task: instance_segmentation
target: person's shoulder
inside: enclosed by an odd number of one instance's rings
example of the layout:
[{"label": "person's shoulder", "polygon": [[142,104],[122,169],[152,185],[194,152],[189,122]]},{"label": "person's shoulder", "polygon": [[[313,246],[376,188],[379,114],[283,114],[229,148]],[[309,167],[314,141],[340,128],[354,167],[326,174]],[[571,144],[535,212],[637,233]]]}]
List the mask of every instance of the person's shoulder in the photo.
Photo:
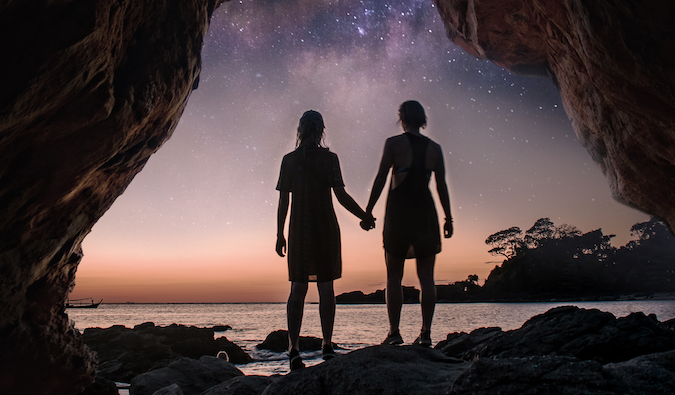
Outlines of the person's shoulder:
[{"label": "person's shoulder", "polygon": [[441,145],[434,141],[435,140],[429,139],[429,144],[432,148],[433,149],[437,150],[442,151],[442,149]]},{"label": "person's shoulder", "polygon": [[407,139],[404,134],[400,134],[398,135],[392,136],[388,138],[385,142],[385,146],[395,146],[406,143]]}]

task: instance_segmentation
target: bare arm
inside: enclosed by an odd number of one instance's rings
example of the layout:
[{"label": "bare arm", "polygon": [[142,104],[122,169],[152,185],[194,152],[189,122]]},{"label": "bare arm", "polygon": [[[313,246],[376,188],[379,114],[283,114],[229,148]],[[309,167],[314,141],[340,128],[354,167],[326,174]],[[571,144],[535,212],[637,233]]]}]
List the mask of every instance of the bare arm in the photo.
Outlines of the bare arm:
[{"label": "bare arm", "polygon": [[450,199],[446,181],[445,178],[445,170],[442,152],[439,145],[439,158],[436,162],[436,165],[434,171],[438,195],[446,217],[446,221],[444,225],[444,237],[447,238],[451,237],[454,231],[450,206]]},{"label": "bare arm", "polygon": [[387,140],[384,149],[379,168],[371,190],[370,197],[365,211],[370,214],[378,200],[384,188],[389,170],[393,164],[393,157],[389,140]]},{"label": "bare arm", "polygon": [[277,234],[276,251],[279,256],[284,257],[284,253],[286,252],[286,240],[283,233],[284,227],[289,205],[289,191],[280,191],[279,200],[277,222]]},{"label": "bare arm", "polygon": [[340,204],[344,207],[351,213],[362,220],[365,220],[371,217],[356,203],[356,202],[346,191],[341,185],[340,187],[334,187],[333,189],[337,199]]}]

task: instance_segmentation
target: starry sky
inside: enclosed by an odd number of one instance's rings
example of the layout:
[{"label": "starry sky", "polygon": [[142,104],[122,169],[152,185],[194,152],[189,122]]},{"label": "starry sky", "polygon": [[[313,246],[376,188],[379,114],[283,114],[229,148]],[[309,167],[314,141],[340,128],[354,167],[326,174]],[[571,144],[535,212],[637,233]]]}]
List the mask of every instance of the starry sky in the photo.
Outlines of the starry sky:
[{"label": "starry sky", "polygon": [[[481,283],[500,260],[488,254],[484,240],[491,234],[515,225],[527,230],[538,218],[549,217],[556,224],[571,223],[585,232],[600,228],[607,234],[616,234],[614,245],[621,246],[631,239],[630,226],[649,217],[614,201],[602,173],[576,138],[553,82],[544,78],[519,76],[467,54],[448,39],[442,22],[431,0],[354,1],[320,0],[230,1],[215,11],[203,50],[203,65],[199,88],[193,92],[174,135],[151,160],[94,228],[83,244],[85,256],[77,273],[77,285],[71,297],[92,297],[110,302],[285,302],[289,288],[285,259],[275,255],[277,192],[275,188],[282,156],[294,149],[297,122],[304,111],[312,109],[322,112],[326,126],[326,144],[339,156],[347,191],[365,207],[386,137],[402,132],[396,121],[398,105],[409,98],[420,101],[427,111],[428,127],[422,132],[443,146],[456,235],[445,242],[436,262],[436,283],[443,284],[466,279],[469,274],[478,274]],[[384,288],[385,276],[381,230],[386,192],[375,207],[379,228],[368,233],[361,230],[356,219],[336,203],[336,210],[342,231],[343,277],[334,284],[338,293],[359,289],[368,292]],[[408,261],[403,284],[417,285],[413,261]],[[316,290],[309,293],[308,300],[316,300]]]}]

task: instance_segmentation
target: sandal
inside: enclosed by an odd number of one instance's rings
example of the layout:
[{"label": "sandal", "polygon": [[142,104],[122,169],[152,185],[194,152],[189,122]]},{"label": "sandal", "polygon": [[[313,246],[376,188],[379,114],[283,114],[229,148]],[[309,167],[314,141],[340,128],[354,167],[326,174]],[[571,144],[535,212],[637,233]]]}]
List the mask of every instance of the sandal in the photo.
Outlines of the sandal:
[{"label": "sandal", "polygon": [[413,344],[418,345],[424,347],[430,347],[432,343],[431,341],[430,332],[429,330],[426,331],[422,330],[420,334]]},{"label": "sandal", "polygon": [[393,334],[388,334],[387,338],[380,344],[384,345],[398,345],[403,344],[403,340],[399,332],[397,332]]},{"label": "sandal", "polygon": [[289,352],[290,366],[291,371],[302,369],[306,366],[303,362],[298,350],[294,349],[293,349]]},{"label": "sandal", "polygon": [[336,356],[334,351],[332,345],[328,344],[323,346],[322,353],[322,357],[324,360],[328,360],[334,358]]}]

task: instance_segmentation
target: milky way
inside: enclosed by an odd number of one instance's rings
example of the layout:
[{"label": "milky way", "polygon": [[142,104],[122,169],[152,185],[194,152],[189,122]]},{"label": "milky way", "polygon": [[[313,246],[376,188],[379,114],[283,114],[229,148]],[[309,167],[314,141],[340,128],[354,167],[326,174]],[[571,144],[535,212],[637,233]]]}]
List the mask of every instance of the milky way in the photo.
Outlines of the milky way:
[{"label": "milky way", "polygon": [[[78,286],[85,287],[88,278],[125,271],[128,276],[143,277],[121,262],[133,261],[147,269],[174,272],[178,279],[186,269],[207,274],[215,282],[235,278],[256,287],[286,287],[284,263],[273,253],[277,193],[274,189],[282,156],[294,148],[296,123],[304,110],[315,109],[324,114],[328,146],[339,155],[347,189],[360,204],[365,205],[386,137],[402,132],[396,122],[398,104],[409,99],[419,100],[427,109],[428,128],[422,131],[443,146],[457,235],[445,244],[437,265],[437,282],[458,281],[475,272],[483,279],[495,264],[484,243],[486,236],[514,225],[527,230],[539,217],[550,217],[555,224],[570,223],[586,231],[599,228],[618,235],[615,245],[627,242],[631,225],[648,217],[613,201],[603,176],[575,136],[552,81],[543,78],[518,76],[463,52],[446,37],[443,24],[431,0],[363,1],[278,1],[231,1],[215,11],[203,51],[203,65],[199,87],[192,95],[175,134],[153,158],[87,238]],[[374,289],[384,284],[380,228],[365,234],[345,210],[337,209],[343,235],[344,273],[337,290]],[[228,301],[242,299],[217,291],[188,300]],[[384,197],[376,206],[375,216],[382,218]],[[414,285],[414,276],[406,274],[406,281]],[[165,261],[183,262],[168,267]],[[199,275],[192,283],[200,287]]]}]

